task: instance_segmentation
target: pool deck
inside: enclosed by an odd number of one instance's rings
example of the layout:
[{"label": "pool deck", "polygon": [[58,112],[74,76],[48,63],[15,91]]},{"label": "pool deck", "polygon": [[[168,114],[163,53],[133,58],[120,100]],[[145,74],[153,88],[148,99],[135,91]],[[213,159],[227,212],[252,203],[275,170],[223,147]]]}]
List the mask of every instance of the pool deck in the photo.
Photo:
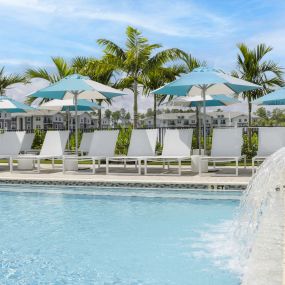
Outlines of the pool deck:
[{"label": "pool deck", "polygon": [[125,169],[121,167],[112,167],[112,174],[106,175],[105,172],[105,168],[103,168],[96,170],[96,174],[92,174],[86,165],[80,166],[82,169],[78,172],[66,172],[64,175],[58,165],[53,170],[50,164],[42,164],[40,174],[35,171],[20,171],[16,169],[12,174],[6,165],[2,164],[0,167],[0,183],[7,182],[15,183],[19,181],[22,183],[27,183],[30,181],[37,183],[43,183],[50,182],[50,184],[59,182],[71,184],[74,183],[101,183],[110,184],[112,187],[115,183],[120,184],[133,184],[150,185],[148,184],[181,185],[207,185],[211,189],[223,189],[222,185],[231,185],[232,187],[237,186],[245,188],[251,177],[251,169],[240,168],[240,174],[238,177],[234,176],[234,168],[230,167],[223,168],[219,168],[219,171],[205,173],[201,176],[188,170],[188,168],[184,167],[181,176],[177,175],[177,169],[173,167],[169,170],[165,170],[163,171],[161,167],[153,166],[150,175],[138,175],[134,167],[128,167]]}]

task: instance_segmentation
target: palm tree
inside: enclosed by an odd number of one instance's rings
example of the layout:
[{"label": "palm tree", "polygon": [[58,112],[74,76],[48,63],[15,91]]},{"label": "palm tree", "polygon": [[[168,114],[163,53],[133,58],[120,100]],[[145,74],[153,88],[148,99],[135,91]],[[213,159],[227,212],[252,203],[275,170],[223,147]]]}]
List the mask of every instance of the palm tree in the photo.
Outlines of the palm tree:
[{"label": "palm tree", "polygon": [[4,96],[5,92],[12,84],[21,83],[27,83],[26,77],[21,75],[15,74],[5,75],[4,71],[4,67],[3,66],[0,70],[0,96]]},{"label": "palm tree", "polygon": [[249,125],[248,134],[249,135],[248,146],[250,151],[252,148],[251,137],[252,115],[252,101],[259,97],[264,95],[271,91],[274,88],[278,86],[283,86],[284,82],[282,77],[283,73],[283,68],[273,61],[264,59],[272,50],[273,48],[264,44],[258,44],[254,49],[250,49],[246,44],[242,43],[237,45],[239,52],[237,56],[237,70],[232,72],[233,76],[249,81],[262,86],[262,89],[259,89],[251,91],[243,92],[242,95],[245,100],[247,100],[248,106],[248,127]]},{"label": "palm tree", "polygon": [[184,73],[188,73],[194,71],[192,70],[198,67],[205,66],[206,66],[206,61],[201,61],[196,58],[192,56],[192,54],[181,51],[179,58],[182,62],[182,63],[181,67],[184,69]]},{"label": "palm tree", "polygon": [[[68,63],[64,58],[60,57],[52,57],[52,60],[54,64],[56,71],[54,72],[49,72],[47,69],[43,68],[27,69],[26,71],[26,75],[28,79],[39,78],[44,79],[50,82],[50,83],[54,83],[69,75],[74,74],[76,70],[73,66]],[[27,103],[31,104],[36,98],[32,97],[27,98]],[[47,99],[43,99],[42,102],[47,101]]]},{"label": "palm tree", "polygon": [[[140,77],[139,82],[142,84],[143,88],[143,94],[148,96],[152,93],[150,92],[164,85],[169,82],[175,80],[176,76],[177,76],[185,70],[180,66],[175,66],[175,65],[171,67],[165,67],[161,66],[148,72],[142,76]],[[164,101],[167,96],[165,95],[160,95],[152,94],[154,100],[153,101],[153,124],[154,128],[156,128],[157,106]]]},{"label": "palm tree", "polygon": [[[83,75],[87,75],[88,76],[93,80],[106,85],[114,86],[116,82],[115,75],[115,71],[116,69],[114,65],[108,62],[106,58],[101,59],[91,58],[90,58],[81,69],[80,73]],[[101,106],[103,102],[107,103],[109,106],[112,102],[111,99],[101,99],[96,101],[99,103],[97,104]],[[100,108],[98,111],[98,123],[100,129],[102,126],[102,113]]]},{"label": "palm tree", "polygon": [[180,49],[169,49],[160,51],[155,54],[153,53],[162,46],[158,44],[150,44],[147,38],[143,37],[141,32],[132,27],[128,26],[126,30],[126,35],[127,37],[125,47],[123,48],[111,41],[106,39],[100,39],[97,41],[99,45],[103,46],[106,60],[113,66],[122,72],[122,78],[116,87],[127,88],[133,91],[134,97],[133,109],[134,117],[134,127],[137,128],[138,122],[138,90],[139,78],[144,74],[157,67],[177,58],[180,52]]}]

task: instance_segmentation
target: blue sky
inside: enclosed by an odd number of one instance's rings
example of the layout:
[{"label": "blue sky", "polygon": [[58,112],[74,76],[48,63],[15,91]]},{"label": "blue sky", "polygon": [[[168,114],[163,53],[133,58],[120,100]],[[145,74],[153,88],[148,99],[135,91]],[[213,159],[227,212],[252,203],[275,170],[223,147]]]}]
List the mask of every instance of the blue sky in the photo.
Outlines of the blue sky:
[{"label": "blue sky", "polygon": [[285,1],[277,0],[230,0],[143,0],[111,0],[107,1],[93,0],[0,0],[0,36],[1,40],[0,49],[0,66],[5,66],[7,72],[22,72],[28,67],[51,67],[50,56],[62,56],[68,58],[80,55],[101,56],[101,49],[96,43],[97,38],[108,38],[122,45],[124,44],[124,34],[127,24],[139,28],[151,42],[160,43],[166,48],[177,47],[191,53],[202,60],[206,60],[209,65],[229,71],[234,70],[237,50],[235,45],[239,42],[244,42],[252,46],[258,43],[263,42],[274,47],[271,57],[285,67]]}]

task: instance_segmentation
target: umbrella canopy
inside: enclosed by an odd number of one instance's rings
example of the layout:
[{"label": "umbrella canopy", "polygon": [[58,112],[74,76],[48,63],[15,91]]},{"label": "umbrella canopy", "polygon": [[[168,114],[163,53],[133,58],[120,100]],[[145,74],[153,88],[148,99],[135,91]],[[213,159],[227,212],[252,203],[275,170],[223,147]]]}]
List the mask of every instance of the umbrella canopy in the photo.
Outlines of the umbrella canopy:
[{"label": "umbrella canopy", "polygon": [[204,148],[206,151],[206,95],[210,95],[221,94],[229,95],[233,93],[233,92],[237,94],[246,91],[254,90],[262,87],[252,83],[229,75],[224,73],[220,70],[206,67],[195,68],[191,73],[184,75],[172,82],[167,84],[164,86],[157,89],[152,92],[154,94],[170,95],[181,96],[196,96],[200,94],[202,98],[203,102],[203,111],[204,115],[203,119],[204,131]]},{"label": "umbrella canopy", "polygon": [[[39,106],[39,110],[44,110],[63,111],[75,111],[75,109],[74,100],[72,99],[61,100],[57,99],[52,100],[44,103]],[[101,109],[102,107],[95,103],[84,99],[79,99],[77,103],[77,110],[80,111],[93,111],[97,109]]]},{"label": "umbrella canopy", "polygon": [[121,91],[97,82],[93,81],[88,77],[77,74],[72,75],[68,76],[53,84],[34,93],[30,94],[33,97],[37,97],[53,99],[74,99],[75,113],[76,120],[75,121],[75,135],[76,155],[78,152],[78,131],[77,124],[78,126],[77,110],[78,105],[77,103],[78,99],[110,99],[119,96],[125,95],[127,94]]},{"label": "umbrella canopy", "polygon": [[253,101],[254,104],[261,105],[285,105],[285,87],[283,87],[259,98]]},{"label": "umbrella canopy", "polygon": [[[240,101],[234,98],[224,95],[206,95],[205,97],[205,101],[206,107],[226,106],[238,103],[240,103]],[[203,106],[203,98],[200,97],[202,96],[194,96],[192,97],[179,97],[167,103],[167,105],[171,106],[184,107],[199,107]]]},{"label": "umbrella canopy", "polygon": [[23,113],[30,112],[35,110],[34,108],[23,103],[17,101],[11,98],[4,96],[0,96],[0,112],[15,113]]},{"label": "umbrella canopy", "polygon": [[108,98],[109,99],[113,98],[117,96],[128,95],[122,91],[103,84],[97,82],[92,80],[88,77],[77,74],[73,74],[64,78],[57,82],[49,86],[31,94],[29,96],[36,97],[54,99],[73,99],[75,93],[78,99],[93,99],[95,100]]}]

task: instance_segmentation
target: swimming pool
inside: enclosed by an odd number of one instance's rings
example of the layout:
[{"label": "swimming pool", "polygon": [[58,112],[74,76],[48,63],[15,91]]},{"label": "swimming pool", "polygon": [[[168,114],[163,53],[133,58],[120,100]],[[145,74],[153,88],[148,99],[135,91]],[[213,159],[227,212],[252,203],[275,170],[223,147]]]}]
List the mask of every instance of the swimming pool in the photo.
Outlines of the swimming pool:
[{"label": "swimming pool", "polygon": [[[208,242],[202,238],[202,234],[214,230],[226,221],[232,219],[239,201],[235,199],[197,199],[195,195],[191,198],[146,197],[103,195],[75,195],[76,188],[70,188],[72,194],[61,194],[62,187],[49,186],[47,194],[35,191],[41,187],[11,186],[0,186],[0,284],[87,284],[148,285],[159,284],[222,285],[239,285],[239,277],[221,266],[222,262],[217,262],[217,256],[212,258],[207,246],[203,249],[203,243]],[[26,191],[21,193],[19,189]]]}]

